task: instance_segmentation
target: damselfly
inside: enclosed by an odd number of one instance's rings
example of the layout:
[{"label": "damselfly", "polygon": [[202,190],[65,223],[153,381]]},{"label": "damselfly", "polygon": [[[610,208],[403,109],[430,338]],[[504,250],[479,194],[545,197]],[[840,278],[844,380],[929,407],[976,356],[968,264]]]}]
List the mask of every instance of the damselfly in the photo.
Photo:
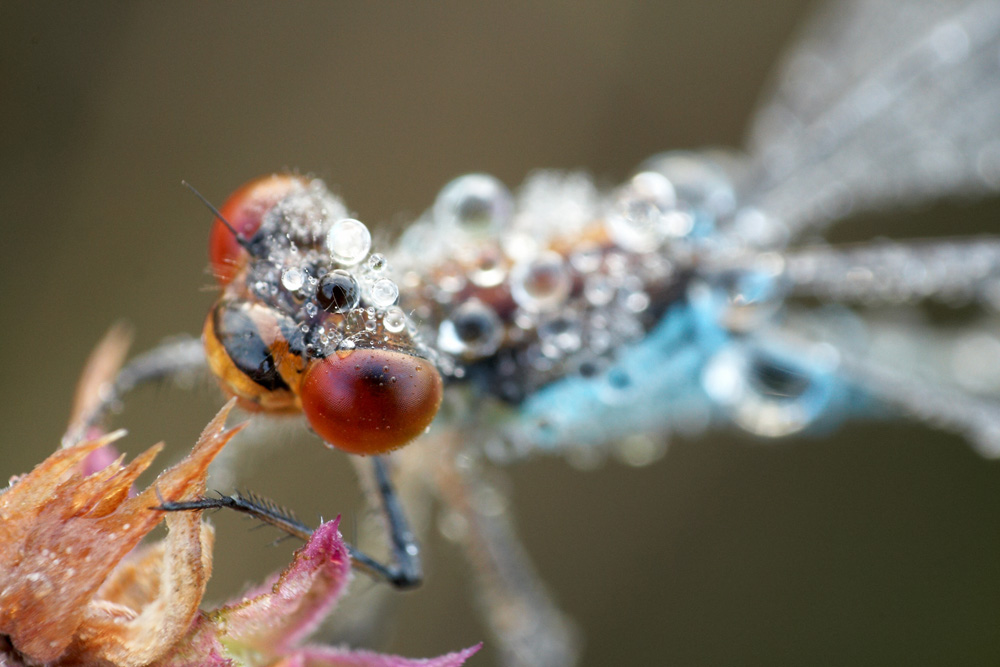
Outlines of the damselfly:
[{"label": "damselfly", "polygon": [[[486,487],[471,479],[481,459],[509,460],[542,452],[562,452],[585,465],[612,447],[634,463],[654,460],[667,433],[695,434],[713,425],[733,424],[762,437],[781,436],[858,416],[891,416],[903,412],[958,432],[987,455],[996,451],[996,407],[975,393],[992,382],[989,325],[980,321],[952,335],[930,328],[868,324],[846,310],[809,307],[814,301],[893,306],[935,300],[990,313],[996,306],[998,245],[990,240],[862,246],[837,251],[819,243],[819,230],[856,212],[927,201],[939,196],[990,191],[997,186],[1000,158],[997,108],[1000,11],[992,2],[943,4],[858,3],[831,8],[789,58],[776,94],[755,119],[748,157],[705,153],[668,154],[653,159],[622,187],[604,193],[581,175],[542,173],[528,180],[515,197],[489,177],[471,176],[450,183],[424,218],[355,281],[365,312],[332,326],[307,311],[317,292],[294,297],[310,279],[322,281],[313,260],[298,264],[288,244],[276,253],[262,253],[254,299],[282,309],[304,335],[301,358],[328,359],[352,345],[378,349],[386,333],[405,331],[420,339],[447,382],[444,412],[427,444],[410,447],[398,456],[402,481],[439,494],[455,508],[482,575],[492,622],[508,645],[510,662],[556,664],[571,653],[558,616],[539,591]],[[343,213],[319,190],[323,237],[295,244],[318,252]],[[399,290],[399,301],[376,296],[383,272]],[[327,272],[371,261],[365,252],[358,262],[331,259]]]}]

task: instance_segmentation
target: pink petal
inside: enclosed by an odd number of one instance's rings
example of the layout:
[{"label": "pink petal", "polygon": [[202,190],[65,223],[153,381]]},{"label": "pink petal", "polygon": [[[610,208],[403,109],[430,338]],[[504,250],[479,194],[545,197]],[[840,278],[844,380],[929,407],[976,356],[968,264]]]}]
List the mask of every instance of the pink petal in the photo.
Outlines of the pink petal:
[{"label": "pink petal", "polygon": [[300,641],[309,635],[330,613],[350,580],[350,562],[348,552],[338,530],[339,518],[319,526],[307,544],[296,552],[292,564],[281,574],[268,592],[247,597],[241,602],[221,608],[210,616],[222,629],[227,643],[234,642],[271,655],[285,654]]},{"label": "pink petal", "polygon": [[[109,443],[89,453],[82,463],[81,472],[83,476],[88,476],[97,472],[103,470],[116,461],[120,455],[117,449],[114,445]],[[97,434],[93,439],[96,439],[101,434]]]},{"label": "pink petal", "polygon": [[353,650],[322,646],[306,646],[275,667],[458,667],[464,664],[466,660],[481,649],[481,643],[461,651],[427,659],[414,659],[360,650]]}]

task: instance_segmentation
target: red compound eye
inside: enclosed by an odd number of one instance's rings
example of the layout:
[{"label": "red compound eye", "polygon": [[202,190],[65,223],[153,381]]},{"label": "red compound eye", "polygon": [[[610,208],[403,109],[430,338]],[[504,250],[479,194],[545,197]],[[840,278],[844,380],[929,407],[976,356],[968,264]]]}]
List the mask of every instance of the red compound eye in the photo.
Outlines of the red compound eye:
[{"label": "red compound eye", "polygon": [[[249,239],[259,229],[264,214],[294,188],[305,185],[307,181],[300,176],[285,174],[274,174],[250,181],[237,190],[228,198],[219,211],[245,239]],[[233,279],[246,260],[246,251],[241,247],[232,233],[217,217],[211,229],[209,241],[209,254],[212,270],[220,284],[225,285]]]},{"label": "red compound eye", "polygon": [[370,455],[383,453],[403,446],[421,434],[432,421],[440,406],[442,395],[442,380],[436,369],[428,361],[395,351],[362,349],[333,355],[313,362],[307,370],[300,388],[300,394],[303,410],[312,428],[329,444],[350,453]]}]

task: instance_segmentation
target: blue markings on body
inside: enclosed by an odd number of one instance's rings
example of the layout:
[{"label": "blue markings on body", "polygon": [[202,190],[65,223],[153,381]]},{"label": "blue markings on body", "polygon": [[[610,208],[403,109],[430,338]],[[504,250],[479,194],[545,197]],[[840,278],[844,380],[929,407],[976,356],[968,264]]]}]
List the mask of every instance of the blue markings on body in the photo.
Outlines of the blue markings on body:
[{"label": "blue markings on body", "polygon": [[687,425],[704,424],[711,416],[712,405],[702,388],[700,378],[707,361],[728,340],[721,330],[699,332],[699,316],[687,305],[678,304],[670,309],[660,322],[643,340],[620,351],[616,359],[600,373],[591,377],[571,376],[543,388],[531,396],[522,404],[517,421],[510,427],[514,438],[526,438],[542,450],[557,449],[568,444],[576,446],[592,446],[615,440],[637,432],[659,432]]},{"label": "blue markings on body", "polygon": [[623,348],[601,373],[588,377],[574,375],[544,387],[527,398],[505,433],[514,441],[552,452],[568,447],[592,448],[638,434],[700,433],[712,424],[733,423],[756,436],[777,437],[805,430],[824,431],[848,417],[873,416],[877,407],[860,389],[837,374],[836,366],[830,360],[775,347],[752,337],[735,336],[718,325],[717,312],[707,301],[685,299],[671,306],[659,323],[642,340]]}]

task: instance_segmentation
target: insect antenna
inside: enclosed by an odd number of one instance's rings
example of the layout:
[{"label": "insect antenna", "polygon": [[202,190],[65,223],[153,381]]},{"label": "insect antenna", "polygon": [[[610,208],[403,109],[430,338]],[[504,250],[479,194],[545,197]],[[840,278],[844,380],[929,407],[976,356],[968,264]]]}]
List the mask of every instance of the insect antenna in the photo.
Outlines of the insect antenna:
[{"label": "insect antenna", "polygon": [[223,223],[228,230],[232,233],[238,244],[252,256],[259,257],[261,253],[258,246],[239,233],[212,203],[187,181],[182,180],[181,184],[193,193],[214,215],[219,220]]}]

